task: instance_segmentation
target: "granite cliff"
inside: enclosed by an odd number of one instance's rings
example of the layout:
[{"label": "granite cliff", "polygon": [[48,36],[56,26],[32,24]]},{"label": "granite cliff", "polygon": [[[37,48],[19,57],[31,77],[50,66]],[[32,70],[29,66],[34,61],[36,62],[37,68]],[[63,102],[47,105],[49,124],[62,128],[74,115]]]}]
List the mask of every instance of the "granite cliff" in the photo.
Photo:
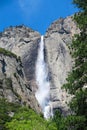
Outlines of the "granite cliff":
[{"label": "granite cliff", "polygon": [[[39,46],[40,38],[41,37],[39,33],[27,27],[23,26],[17,26],[15,27],[10,27],[0,34],[0,47],[12,52],[13,55],[13,53],[17,55],[22,62],[22,66],[20,65],[20,61],[16,62],[18,61],[13,57],[10,57],[5,55],[1,53],[0,56],[0,67],[1,65],[0,72],[0,97],[2,95],[10,101],[19,102],[23,103],[24,102],[31,106],[33,108],[37,111],[40,112],[40,108],[35,98],[35,93],[37,89],[38,86],[36,85],[35,74],[35,68],[37,57],[38,50]],[[79,30],[74,22],[72,17],[68,17],[64,19],[62,19],[62,18],[53,22],[47,30],[45,36],[44,35],[45,48],[45,52],[44,50],[45,56],[45,61],[47,62],[49,70],[49,78],[51,83],[50,90],[51,102],[54,109],[60,109],[65,113],[63,114],[67,114],[68,110],[67,103],[70,100],[71,96],[66,93],[65,90],[61,89],[62,85],[66,82],[66,80],[68,73],[72,69],[73,59],[72,59],[69,51],[68,46],[72,41],[72,37],[73,37],[75,33],[79,33]],[[11,86],[7,88],[7,84],[6,82],[10,81]],[[3,67],[5,72],[1,71]]]},{"label": "granite cliff", "polygon": [[[7,99],[8,101],[13,102],[17,102],[23,104],[25,104],[29,106],[38,112],[41,112],[40,108],[37,102],[33,90],[34,92],[34,88],[36,88],[34,76],[35,62],[36,61],[38,44],[40,39],[40,34],[24,26],[19,26],[15,27],[10,27],[0,34],[0,73],[0,97],[3,97]],[[32,87],[31,86],[32,83]],[[32,79],[32,82],[31,81]]]},{"label": "granite cliff", "polygon": [[12,52],[18,56],[20,56],[24,67],[25,74],[27,81],[32,80],[33,80],[34,77],[35,65],[36,60],[37,56],[38,44],[40,40],[40,34],[38,32],[34,31],[31,29],[27,27],[23,26],[17,26],[15,27],[10,27],[0,34],[0,47],[3,48]]},{"label": "granite cliff", "polygon": [[45,35],[45,47],[46,57],[46,61],[49,67],[49,74],[51,83],[51,87],[50,91],[51,97],[52,105],[54,109],[58,109],[57,108],[63,111],[65,115],[66,114],[69,113],[69,110],[67,105],[71,98],[72,97],[68,94],[67,94],[65,90],[61,89],[61,88],[66,81],[67,76],[70,71],[72,70],[73,60],[70,54],[70,51],[68,46],[72,43],[72,39],[74,35],[74,34],[79,33],[79,29],[77,28],[76,24],[73,20],[73,15],[72,17],[68,17],[64,19],[62,19],[62,18],[53,22],[48,29]]}]

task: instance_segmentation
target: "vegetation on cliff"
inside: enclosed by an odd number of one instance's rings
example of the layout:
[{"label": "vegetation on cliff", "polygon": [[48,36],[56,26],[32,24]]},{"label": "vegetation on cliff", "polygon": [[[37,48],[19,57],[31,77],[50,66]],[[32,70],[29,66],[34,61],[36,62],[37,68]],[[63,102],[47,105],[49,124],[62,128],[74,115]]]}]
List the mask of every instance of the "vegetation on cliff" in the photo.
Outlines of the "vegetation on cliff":
[{"label": "vegetation on cliff", "polygon": [[13,53],[10,51],[3,49],[5,48],[0,48],[0,54],[3,54],[7,56],[13,57],[17,59],[17,56]]},{"label": "vegetation on cliff", "polygon": [[[86,130],[87,128],[87,1],[85,0],[73,0],[73,2],[79,9],[80,7],[80,12],[74,16],[74,20],[77,22],[78,26],[81,29],[80,34],[76,35],[75,36],[72,43],[71,48],[72,52],[72,56],[75,60],[75,64],[74,64],[72,72],[69,75],[67,79],[67,83],[63,86],[69,93],[73,95],[73,97],[69,105],[72,111],[72,114],[66,117],[65,117],[59,113],[61,112],[56,111],[54,116],[53,119],[51,119],[47,121],[41,116],[43,115],[38,115],[36,112],[29,108],[24,106],[24,107],[17,104],[9,103],[4,99],[0,99],[0,130],[43,130]],[[14,54],[1,48],[0,49],[0,53],[10,56],[16,57]],[[9,85],[10,83],[11,82],[7,83]]]},{"label": "vegetation on cliff", "polygon": [[[78,123],[79,128],[78,126],[78,128],[75,127],[76,130],[86,130],[87,128],[87,1],[85,0],[73,0],[73,3],[76,4],[77,7],[80,8],[80,12],[74,16],[74,20],[76,21],[78,26],[80,29],[80,34],[74,36],[74,38],[71,46],[72,52],[72,56],[75,60],[75,64],[74,64],[72,72],[70,73],[67,79],[67,84],[64,85],[64,88],[69,91],[69,93],[74,95],[74,96],[70,104],[71,109],[75,114],[76,119],[78,117],[83,118],[84,116],[84,118],[80,123],[80,125],[83,121],[83,125],[81,126],[80,127]],[[85,118],[85,122],[84,120]],[[75,119],[74,120],[75,122]]]},{"label": "vegetation on cliff", "polygon": [[17,104],[10,103],[8,102],[3,98],[4,99],[0,99],[0,130],[6,130],[5,123],[11,121],[11,117],[10,114],[11,114],[18,111],[18,109],[16,109],[21,107]]},{"label": "vegetation on cliff", "polygon": [[20,105],[7,102],[5,99],[0,99],[0,130],[35,130],[33,129],[38,130],[69,130],[67,129],[72,130],[78,130],[76,129],[82,126],[84,126],[83,120],[85,122],[84,116],[83,118],[79,116],[78,117],[72,116],[71,115],[67,117],[63,117],[58,111],[56,111],[54,117],[52,119],[48,120],[48,121],[44,119],[42,115],[37,114],[35,111],[28,107],[22,106]]},{"label": "vegetation on cliff", "polygon": [[33,129],[38,130],[57,130],[55,122],[53,122],[50,120],[51,121],[46,121],[43,117],[43,116],[36,113],[35,111],[28,107],[22,106],[20,105],[7,102],[5,99],[0,99],[0,130],[35,130]]}]

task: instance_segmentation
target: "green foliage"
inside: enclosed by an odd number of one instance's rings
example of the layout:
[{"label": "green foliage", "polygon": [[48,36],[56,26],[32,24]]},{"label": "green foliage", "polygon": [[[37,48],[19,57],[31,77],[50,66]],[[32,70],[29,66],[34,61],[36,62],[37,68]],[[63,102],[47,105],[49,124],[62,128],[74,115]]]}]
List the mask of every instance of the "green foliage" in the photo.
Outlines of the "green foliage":
[{"label": "green foliage", "polygon": [[84,128],[85,126],[86,118],[83,116],[70,115],[66,117],[65,117],[62,115],[61,115],[59,111],[56,111],[54,117],[53,118],[53,122],[57,123],[56,124],[57,130],[86,130]]},{"label": "green foliage", "polygon": [[[40,115],[39,115],[31,109],[24,107],[20,107],[19,105],[15,104],[9,103],[4,99],[0,100],[0,129],[3,130],[8,130],[6,129],[13,130],[87,130],[87,88],[84,88],[84,85],[87,85],[87,0],[73,0],[73,3],[76,4],[77,7],[81,9],[79,13],[74,16],[74,19],[77,23],[81,31],[79,35],[75,35],[73,42],[71,46],[72,51],[72,55],[75,60],[75,64],[73,68],[73,70],[69,75],[67,79],[67,85],[66,83],[63,87],[67,90],[69,91],[69,93],[74,95],[69,105],[74,114],[75,115],[70,115],[66,117],[62,117],[64,116],[60,114],[59,111],[56,111],[54,116],[53,119],[47,120],[49,121],[44,120],[42,116]],[[19,62],[21,58],[17,59],[17,56],[9,51],[4,50],[6,49],[0,48],[0,53],[11,57],[15,57]],[[6,82],[7,86],[11,86],[11,82],[8,78]],[[8,116],[10,112],[14,112],[14,116],[12,117]],[[0,81],[0,86],[2,86],[2,81]],[[14,75],[17,79],[17,76],[14,72]]]},{"label": "green foliage", "polygon": [[54,121],[52,122],[55,122],[57,129],[58,130],[66,130],[65,127],[65,125],[63,121],[64,118],[63,117],[59,111],[55,111],[55,112],[54,116],[52,120]]},{"label": "green foliage", "polygon": [[4,49],[5,48],[0,48],[0,53],[10,57],[13,57],[17,59],[17,56],[13,53],[9,51]]},{"label": "green foliage", "polygon": [[[63,124],[65,124],[64,129],[63,130],[86,130],[84,128],[85,127],[85,121],[86,121],[86,118],[84,116],[74,116],[74,115],[67,116],[66,118],[63,118]],[[61,129],[62,130],[62,129]]]},{"label": "green foliage", "polygon": [[[35,130],[33,129],[38,130],[57,130],[55,122],[52,122],[52,120],[48,120],[48,121],[43,118],[42,115],[37,114],[36,112],[31,109],[27,107],[23,107],[17,104],[10,103],[8,102],[4,99],[0,99],[0,130]],[[8,115],[12,112],[15,114],[12,117]]]},{"label": "green foliage", "polygon": [[86,33],[87,36],[87,0],[73,0],[73,3],[76,4],[77,7],[81,9],[79,13],[78,12],[78,16],[77,13],[74,17],[74,18],[82,32],[83,29],[82,35]]},{"label": "green foliage", "polygon": [[54,124],[50,124],[50,122],[43,119],[40,115],[36,114],[36,112],[35,112],[31,109],[23,107],[24,108],[20,108],[18,112],[16,113],[11,121],[6,123],[6,128],[8,128],[10,130],[35,130],[33,129],[38,130],[57,130]]},{"label": "green foliage", "polygon": [[87,0],[73,0],[73,3],[76,4],[77,7],[82,9],[83,10],[87,10]]},{"label": "green foliage", "polygon": [[[70,108],[71,108],[75,115],[75,117],[71,115],[71,121],[69,122],[71,125],[73,120],[74,124],[75,124],[73,129],[76,130],[86,130],[87,128],[87,96],[87,88],[84,88],[84,86],[87,86],[87,0],[73,0],[73,3],[78,7],[81,9],[80,13],[76,14],[74,17],[74,19],[77,23],[80,29],[80,34],[75,36],[72,43],[71,48],[72,52],[72,56],[75,60],[75,64],[74,64],[72,72],[69,75],[67,79],[67,83],[63,86],[69,93],[74,95],[70,104]],[[83,125],[80,125],[81,124]]]},{"label": "green foliage", "polygon": [[70,104],[71,109],[78,115],[86,116],[87,118],[87,91],[83,90],[78,90],[80,91],[76,92],[75,97],[73,98],[71,103]]},{"label": "green foliage", "polygon": [[18,109],[16,109],[20,107],[18,106],[20,105],[7,102],[5,99],[0,99],[0,130],[6,130],[5,124],[6,122],[11,120],[11,117],[9,115],[10,112],[17,112]]}]

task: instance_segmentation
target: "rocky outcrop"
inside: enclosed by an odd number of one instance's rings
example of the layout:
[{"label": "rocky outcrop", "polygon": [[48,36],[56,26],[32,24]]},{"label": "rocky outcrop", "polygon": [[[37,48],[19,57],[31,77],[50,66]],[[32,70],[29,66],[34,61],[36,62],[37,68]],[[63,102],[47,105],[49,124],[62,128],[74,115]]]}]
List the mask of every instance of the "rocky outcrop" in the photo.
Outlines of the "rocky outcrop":
[{"label": "rocky outcrop", "polygon": [[24,68],[24,70],[27,81],[33,80],[34,79],[35,65],[36,60],[37,56],[38,42],[39,44],[40,38],[40,34],[38,32],[34,31],[31,29],[24,26],[17,26],[15,27],[11,27],[7,29],[2,33],[0,33],[0,47],[5,48],[5,49],[10,51],[16,54],[16,55],[21,57]]},{"label": "rocky outcrop", "polygon": [[[41,37],[39,33],[27,27],[23,26],[17,26],[15,27],[11,27],[5,30],[4,32],[0,33],[0,47],[10,51],[17,55],[17,56],[20,61],[21,58],[22,62],[22,67],[18,61],[17,63],[17,59],[13,57],[10,57],[8,52],[8,56],[4,55],[5,54],[0,54],[0,97],[4,97],[13,102],[18,102],[23,104],[24,102],[33,108],[40,113],[40,109],[37,102],[35,98],[35,93],[38,86],[36,85],[35,76],[35,66],[37,58],[38,49],[40,40],[40,36]],[[73,60],[70,54],[68,46],[72,43],[72,37],[73,37],[75,33],[79,33],[79,29],[76,27],[76,23],[73,20],[73,15],[72,17],[68,17],[64,19],[60,19],[53,22],[48,29],[44,37],[45,45],[45,59],[48,65],[49,71],[49,78],[51,83],[50,86],[51,104],[53,107],[53,109],[61,109],[66,115],[69,110],[67,104],[70,100],[71,99],[71,95],[67,94],[65,90],[61,89],[62,85],[66,83],[66,79],[69,71],[70,72],[73,64]]]},{"label": "rocky outcrop", "polygon": [[66,81],[66,80],[68,73],[69,72],[70,72],[72,68],[73,60],[70,54],[68,47],[72,42],[72,37],[73,37],[75,33],[79,33],[79,29],[76,27],[76,23],[72,20],[72,17],[67,17],[66,19],[62,19],[62,18],[56,21],[54,21],[48,29],[45,35],[45,52],[47,63],[49,67],[49,73],[51,84],[51,88],[50,92],[51,96],[52,105],[54,109],[58,108],[62,110],[66,115],[69,110],[68,109],[67,103],[70,101],[71,97],[70,95],[66,93],[66,91],[61,89],[62,85],[67,82]]},{"label": "rocky outcrop", "polygon": [[[24,26],[18,26],[14,27],[10,27],[7,29],[3,31],[5,32],[0,33],[0,49],[1,47],[0,54],[1,52],[0,59],[1,63],[0,74],[0,79],[2,86],[0,90],[0,95],[5,98],[9,101],[14,102],[20,102],[21,104],[25,104],[24,103],[28,105],[32,108],[38,112],[41,112],[40,108],[37,102],[35,97],[35,93],[37,86],[35,82],[35,65],[37,57],[38,49],[38,44],[40,40],[40,35],[38,32],[34,31],[31,29]],[[6,56],[2,55],[2,50],[5,51],[1,48],[3,48],[6,50],[8,50],[8,52],[4,51],[6,52]],[[15,57],[16,58],[10,58],[9,56],[13,55],[12,54],[8,55],[11,51]],[[20,61],[21,65],[19,66],[17,61],[15,60],[17,59]],[[9,87],[9,83],[10,81],[10,85]],[[21,62],[22,60],[22,64]],[[23,65],[23,69],[22,67]],[[23,70],[23,74],[22,72]]]},{"label": "rocky outcrop", "polygon": [[21,62],[17,59],[12,56],[12,52],[10,56],[5,55],[0,52],[0,98],[4,98],[8,100],[10,102],[19,103],[23,105],[24,104],[28,105],[29,106],[38,112],[40,112],[40,109],[37,102],[36,101],[35,97],[31,90],[29,85],[27,85],[24,78],[24,74]]}]

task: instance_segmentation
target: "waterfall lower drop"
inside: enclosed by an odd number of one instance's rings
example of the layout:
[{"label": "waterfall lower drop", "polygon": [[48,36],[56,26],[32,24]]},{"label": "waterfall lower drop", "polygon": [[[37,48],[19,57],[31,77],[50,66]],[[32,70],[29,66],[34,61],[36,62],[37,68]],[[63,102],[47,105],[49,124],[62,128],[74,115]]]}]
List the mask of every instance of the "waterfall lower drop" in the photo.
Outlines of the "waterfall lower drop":
[{"label": "waterfall lower drop", "polygon": [[44,114],[44,118],[48,119],[49,118],[53,116],[52,107],[51,108],[50,97],[50,84],[48,74],[48,69],[46,64],[44,60],[44,45],[43,36],[41,36],[40,46],[38,51],[38,55],[36,65],[36,80],[38,87],[38,89],[35,95],[37,100],[38,100],[39,103],[41,107]]}]

